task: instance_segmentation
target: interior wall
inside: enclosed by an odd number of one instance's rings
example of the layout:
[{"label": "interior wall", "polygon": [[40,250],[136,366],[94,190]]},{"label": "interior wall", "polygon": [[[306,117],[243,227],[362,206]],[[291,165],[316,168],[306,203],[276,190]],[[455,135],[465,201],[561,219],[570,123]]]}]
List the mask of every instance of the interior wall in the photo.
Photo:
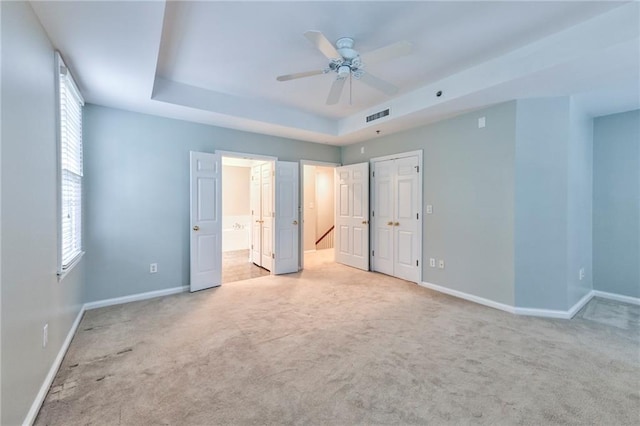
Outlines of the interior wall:
[{"label": "interior wall", "polygon": [[[0,423],[4,425],[22,424],[71,328],[81,309],[84,261],[82,261],[59,282],[56,275],[58,259],[57,177],[56,99],[54,82],[56,77],[53,47],[28,2],[0,2],[2,51],[1,134],[1,244],[2,248],[1,271],[1,402],[2,410]],[[43,326],[48,323],[48,345],[43,348]]]},{"label": "interior wall", "polygon": [[[450,119],[392,135],[377,137],[367,142],[342,147],[342,164],[353,164],[368,161],[373,157],[423,149],[423,204],[433,206],[433,214],[423,214],[423,280],[427,282],[510,305],[514,304],[514,227],[515,131],[516,103],[512,101],[458,116]],[[430,257],[445,260],[445,269],[431,268],[428,261]],[[480,129],[477,120],[485,116],[486,127]]]},{"label": "interior wall", "polygon": [[250,248],[251,217],[250,200],[251,168],[238,166],[222,165],[222,172],[222,252],[232,251],[245,250]]},{"label": "interior wall", "polygon": [[640,297],[640,110],[595,118],[594,123],[593,158],[594,165],[593,176],[593,275],[594,289],[634,297]]},{"label": "interior wall", "polygon": [[316,212],[317,216],[315,234],[315,240],[318,239],[334,225],[334,168],[330,167],[316,166],[315,185]]},{"label": "interior wall", "polygon": [[251,173],[250,167],[246,167],[223,165],[222,168],[223,179],[222,184],[222,208],[223,216],[235,216],[250,215],[250,200],[249,196]]},{"label": "interior wall", "polygon": [[[87,104],[84,116],[85,121],[84,146],[86,190],[86,248],[87,285],[86,302],[188,285],[189,278],[189,151],[213,152],[218,150],[275,156],[284,161],[297,161],[310,158],[328,162],[340,162],[340,148],[328,145],[302,142],[148,115]],[[158,263],[158,273],[149,274],[149,265],[153,262]]]},{"label": "interior wall", "polygon": [[315,245],[317,229],[317,215],[316,210],[317,206],[316,199],[316,166],[305,164],[303,167],[303,196],[304,202],[303,213],[304,239],[303,243],[304,251],[308,251],[317,249]]},{"label": "interior wall", "polygon": [[567,310],[568,305],[567,297],[568,221],[567,199],[568,187],[568,152],[570,104],[569,97],[517,100],[517,122],[515,208],[515,305],[521,307]]},{"label": "interior wall", "polygon": [[[568,283],[567,296],[568,308],[576,303],[593,289],[593,275],[592,271],[593,257],[593,225],[592,221],[593,205],[593,119],[582,111],[583,110],[571,99],[570,122],[570,134],[568,150],[568,192],[567,196],[568,220]],[[581,269],[585,270],[582,279],[580,273]]]}]

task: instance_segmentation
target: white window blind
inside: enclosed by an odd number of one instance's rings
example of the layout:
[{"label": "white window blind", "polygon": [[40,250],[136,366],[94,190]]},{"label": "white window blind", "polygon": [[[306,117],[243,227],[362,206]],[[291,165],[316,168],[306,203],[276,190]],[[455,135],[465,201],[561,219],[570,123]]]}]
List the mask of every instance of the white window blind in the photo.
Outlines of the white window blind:
[{"label": "white window blind", "polygon": [[61,272],[67,269],[82,252],[82,193],[83,171],[82,132],[82,109],[84,102],[68,70],[59,57],[59,107],[60,115],[59,119],[60,139],[59,145],[60,155],[60,206],[61,210],[60,237]]}]

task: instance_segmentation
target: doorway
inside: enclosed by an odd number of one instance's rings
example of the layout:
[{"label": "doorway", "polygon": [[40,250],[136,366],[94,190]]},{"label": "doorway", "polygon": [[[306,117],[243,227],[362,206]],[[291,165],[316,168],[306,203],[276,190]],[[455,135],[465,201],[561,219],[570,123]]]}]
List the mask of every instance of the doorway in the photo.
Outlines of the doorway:
[{"label": "doorway", "polygon": [[[271,214],[272,224],[267,245],[271,253],[271,274],[284,274],[297,272],[299,268],[299,163],[280,161],[272,157],[265,157],[229,152],[220,152],[210,153],[190,151],[190,161],[190,291],[197,291],[222,285],[222,265],[223,249],[222,214],[223,196],[222,157],[228,157],[259,161],[255,165],[267,162],[271,164],[273,178],[267,198],[271,201]],[[233,197],[244,197],[251,200],[251,184],[246,187],[234,187]],[[231,230],[242,230],[242,223],[233,222]],[[255,248],[255,236],[252,232],[252,239]],[[247,263],[250,259],[247,253]]]},{"label": "doorway", "polygon": [[[271,268],[271,264],[263,261],[262,256],[263,251],[270,258],[273,248],[268,246],[272,243],[272,238],[265,238],[262,244],[263,234],[273,232],[270,226],[261,227],[262,205],[263,190],[260,184],[260,175],[255,186],[254,172],[263,169],[270,174],[273,167],[273,161],[223,155],[221,158],[222,170],[221,188],[222,192],[222,283],[232,282],[269,275]],[[271,211],[271,205],[269,201],[273,199],[273,187],[270,183],[264,187],[265,208],[265,215]],[[254,253],[258,253],[257,259]]]},{"label": "doorway", "polygon": [[301,164],[302,168],[302,200],[301,211],[303,220],[301,244],[301,268],[305,261],[311,261],[316,258],[325,260],[333,257],[333,252],[335,241],[335,212],[334,175],[337,164],[306,161],[302,160]]}]

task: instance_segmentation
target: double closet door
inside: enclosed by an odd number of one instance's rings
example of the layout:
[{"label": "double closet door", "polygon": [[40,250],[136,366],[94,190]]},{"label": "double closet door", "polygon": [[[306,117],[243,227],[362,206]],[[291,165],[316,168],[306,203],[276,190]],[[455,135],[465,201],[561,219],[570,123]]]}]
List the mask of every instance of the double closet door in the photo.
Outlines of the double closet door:
[{"label": "double closet door", "polygon": [[420,206],[421,176],[419,166],[419,158],[416,154],[406,157],[386,160],[374,161],[372,177],[373,183],[373,207],[372,217],[374,230],[373,235],[372,270],[410,281],[419,282],[421,276],[420,272],[421,246],[421,211]]},{"label": "double closet door", "polygon": [[274,176],[273,163],[267,162],[252,167],[251,176],[250,205],[252,218],[251,249],[251,261],[255,264],[271,271],[273,262],[273,237],[274,211],[273,207],[274,199],[274,193],[273,186]]}]

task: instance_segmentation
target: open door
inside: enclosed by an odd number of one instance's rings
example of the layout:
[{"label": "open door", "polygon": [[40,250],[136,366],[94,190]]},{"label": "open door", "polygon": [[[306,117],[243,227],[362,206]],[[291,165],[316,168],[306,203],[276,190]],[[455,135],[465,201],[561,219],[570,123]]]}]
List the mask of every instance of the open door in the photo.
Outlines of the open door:
[{"label": "open door", "polygon": [[191,229],[190,244],[190,291],[192,292],[220,285],[222,277],[221,270],[222,245],[221,194],[221,164],[219,155],[192,151],[190,155],[190,225]]},{"label": "open door", "polygon": [[337,262],[364,270],[369,270],[369,180],[368,176],[369,170],[369,163],[356,164],[335,168],[335,209],[336,213],[335,226],[335,258]]},{"label": "open door", "polygon": [[277,161],[276,165],[275,188],[275,252],[273,273],[278,274],[283,274],[297,272],[299,265],[299,199],[299,174],[298,163]]}]

